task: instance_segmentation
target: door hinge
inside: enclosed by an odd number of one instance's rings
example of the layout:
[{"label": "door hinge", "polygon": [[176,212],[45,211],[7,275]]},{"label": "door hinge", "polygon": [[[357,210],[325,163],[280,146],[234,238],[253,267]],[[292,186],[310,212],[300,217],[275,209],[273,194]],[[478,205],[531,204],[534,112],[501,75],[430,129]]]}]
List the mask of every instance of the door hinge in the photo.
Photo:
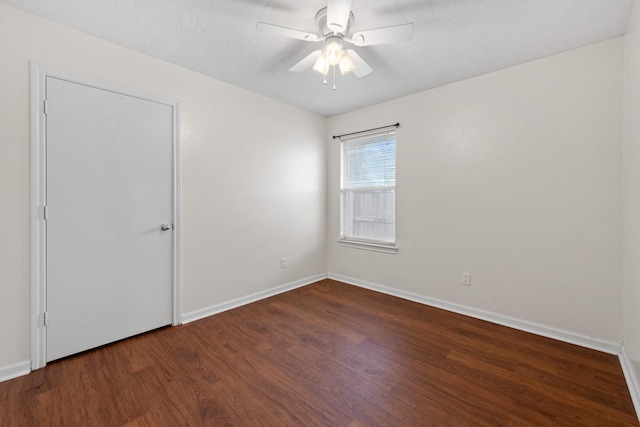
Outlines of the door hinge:
[{"label": "door hinge", "polygon": [[44,100],[43,101],[43,113],[46,115],[48,112],[48,103],[46,99]]},{"label": "door hinge", "polygon": [[43,315],[43,324],[45,327],[48,326],[48,312],[44,312]]},{"label": "door hinge", "polygon": [[43,211],[43,218],[45,221],[48,220],[48,206],[44,206]]}]

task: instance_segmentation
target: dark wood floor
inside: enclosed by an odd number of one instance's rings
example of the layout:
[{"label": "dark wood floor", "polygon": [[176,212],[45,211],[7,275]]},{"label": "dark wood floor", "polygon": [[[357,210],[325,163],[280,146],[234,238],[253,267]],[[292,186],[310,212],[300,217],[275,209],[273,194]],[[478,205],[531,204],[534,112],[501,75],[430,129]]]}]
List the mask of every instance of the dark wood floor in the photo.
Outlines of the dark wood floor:
[{"label": "dark wood floor", "polygon": [[548,339],[325,279],[315,284],[186,325],[158,330],[56,362],[27,376],[0,383],[0,426],[261,426],[548,426],[639,426],[617,357]]}]

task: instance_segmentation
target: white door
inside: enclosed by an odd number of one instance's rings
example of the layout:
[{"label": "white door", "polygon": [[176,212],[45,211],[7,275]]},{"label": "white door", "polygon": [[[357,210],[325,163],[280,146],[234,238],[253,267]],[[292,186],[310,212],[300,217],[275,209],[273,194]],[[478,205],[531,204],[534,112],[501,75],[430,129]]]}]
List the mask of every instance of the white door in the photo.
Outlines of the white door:
[{"label": "white door", "polygon": [[47,316],[46,339],[46,360],[50,361],[172,323],[173,267],[173,229],[162,230],[162,224],[173,225],[173,199],[173,111],[171,106],[55,78],[46,77],[46,194],[47,200],[46,243],[46,306]]}]

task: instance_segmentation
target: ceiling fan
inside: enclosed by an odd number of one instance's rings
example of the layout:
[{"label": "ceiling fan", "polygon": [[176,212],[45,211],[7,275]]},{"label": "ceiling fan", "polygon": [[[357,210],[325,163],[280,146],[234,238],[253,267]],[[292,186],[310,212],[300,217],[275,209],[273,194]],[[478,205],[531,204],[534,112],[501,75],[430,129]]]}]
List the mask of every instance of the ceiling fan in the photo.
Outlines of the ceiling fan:
[{"label": "ceiling fan", "polygon": [[335,91],[335,70],[337,65],[342,75],[352,72],[358,78],[368,75],[373,70],[353,49],[343,49],[343,41],[357,46],[370,46],[412,40],[414,33],[414,24],[410,23],[361,31],[349,36],[350,26],[354,19],[354,15],[351,10],[352,0],[327,0],[327,7],[318,11],[315,17],[316,22],[319,28],[319,34],[315,34],[263,22],[257,22],[257,30],[271,33],[291,38],[313,42],[325,42],[324,48],[314,51],[290,68],[289,72],[300,72],[312,67],[316,71],[324,75],[324,84],[330,69],[333,69]]}]

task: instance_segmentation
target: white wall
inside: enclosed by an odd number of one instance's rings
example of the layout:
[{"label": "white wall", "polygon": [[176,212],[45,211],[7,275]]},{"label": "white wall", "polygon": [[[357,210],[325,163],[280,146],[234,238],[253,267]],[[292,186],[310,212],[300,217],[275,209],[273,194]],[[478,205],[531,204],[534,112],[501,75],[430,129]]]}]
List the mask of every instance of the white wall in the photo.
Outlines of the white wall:
[{"label": "white wall", "polygon": [[[190,312],[327,271],[351,277],[611,341],[622,341],[622,202],[623,38],[615,39],[331,118],[324,118],[0,5],[0,258],[0,367],[28,359],[29,271],[28,225],[29,183],[28,89],[30,60],[180,100],[183,177],[183,312]],[[325,136],[398,122],[402,122],[398,132],[398,255],[383,254],[338,246],[338,143]],[[637,268],[640,258],[640,195],[640,173],[628,167],[640,160],[639,104],[638,6],[626,46],[625,219],[625,345],[632,358],[640,361],[640,279]],[[459,285],[461,271],[472,272],[472,287]],[[289,258],[289,269],[279,269],[279,258]]]},{"label": "white wall", "polygon": [[634,362],[637,372],[640,373],[640,5],[636,2],[625,38],[625,89],[624,106],[625,110],[624,119],[624,344],[627,354]]},{"label": "white wall", "polygon": [[[623,38],[618,38],[330,118],[329,134],[340,134],[400,122],[397,137],[397,256],[338,246],[339,226],[339,142],[329,141],[329,193],[328,262],[332,273],[537,323],[612,342],[622,342],[622,100]],[[459,284],[462,271],[472,273],[471,288]]]},{"label": "white wall", "polygon": [[[29,60],[77,73],[181,100],[181,140],[183,179],[183,312],[189,312],[326,272],[326,119],[322,117],[149,57],[4,6],[0,7],[0,368],[29,358]],[[280,257],[288,257],[289,268],[280,270]]]}]

